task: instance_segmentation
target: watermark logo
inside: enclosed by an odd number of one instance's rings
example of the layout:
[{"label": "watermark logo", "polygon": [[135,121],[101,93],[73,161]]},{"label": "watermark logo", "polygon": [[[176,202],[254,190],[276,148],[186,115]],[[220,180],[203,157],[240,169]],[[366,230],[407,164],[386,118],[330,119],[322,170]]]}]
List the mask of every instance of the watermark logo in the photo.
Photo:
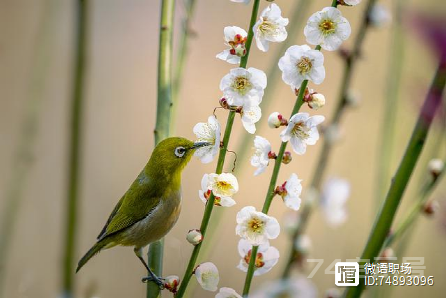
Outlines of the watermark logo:
[{"label": "watermark logo", "polygon": [[357,286],[359,283],[359,264],[356,262],[337,262],[335,266],[335,282],[336,286]]}]

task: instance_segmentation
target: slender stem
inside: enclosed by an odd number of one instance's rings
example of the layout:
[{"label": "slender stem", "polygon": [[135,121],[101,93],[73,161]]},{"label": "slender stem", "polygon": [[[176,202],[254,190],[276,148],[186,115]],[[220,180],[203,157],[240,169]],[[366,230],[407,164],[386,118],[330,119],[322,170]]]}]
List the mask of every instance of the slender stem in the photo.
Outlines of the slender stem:
[{"label": "slender stem", "polygon": [[29,174],[34,164],[35,159],[33,150],[39,129],[39,118],[42,108],[42,103],[45,98],[44,93],[45,89],[44,87],[48,78],[48,70],[51,65],[52,59],[52,47],[54,39],[53,29],[56,13],[54,0],[50,0],[43,3],[42,14],[39,18],[39,24],[35,36],[33,51],[33,63],[30,67],[30,75],[27,90],[27,99],[20,127],[19,136],[19,140],[15,147],[13,159],[9,177],[5,187],[2,199],[4,203],[0,217],[0,297],[6,296],[4,284],[8,263],[10,259],[11,245],[14,240],[16,225],[20,217],[20,208],[24,198],[23,194],[28,182]]},{"label": "slender stem", "polygon": [[68,180],[68,198],[66,207],[65,240],[63,256],[63,292],[66,297],[72,297],[74,285],[74,257],[76,242],[77,231],[78,203],[78,197],[80,186],[80,168],[81,162],[82,134],[82,113],[84,97],[87,38],[88,26],[88,0],[78,0],[76,10],[76,45],[73,92],[72,97],[70,136]]},{"label": "slender stem", "polygon": [[[217,163],[216,172],[218,174],[222,173],[228,145],[236,112],[230,111],[228,115],[223,141],[223,145],[220,149]],[[195,246],[191,256],[176,296],[178,298],[183,297],[193,273],[199,253],[204,241]],[[252,43],[253,36],[253,32],[252,28],[254,27],[257,17],[260,0],[255,0],[253,6],[247,39],[245,46],[246,46],[246,55],[241,58],[240,67],[246,68]],[[206,205],[200,229],[204,239],[209,223],[214,206],[215,197],[212,193]]]},{"label": "slender stem", "polygon": [[178,49],[177,54],[177,58],[176,65],[174,73],[174,78],[172,90],[173,94],[172,97],[172,108],[170,120],[170,132],[174,135],[175,131],[176,115],[177,115],[179,95],[182,86],[183,80],[184,69],[189,51],[189,44],[190,38],[194,36],[191,32],[190,24],[193,17],[195,11],[196,1],[194,0],[185,0],[185,15],[182,23],[180,35],[181,35]]},{"label": "slender stem", "polygon": [[[283,155],[286,149],[288,142],[282,142],[278,153],[275,162],[273,171],[264,203],[262,210],[263,213],[267,214],[269,210],[270,206],[275,195],[275,189],[280,168],[282,163]],[[257,254],[258,246],[253,246],[250,260],[246,277],[244,285],[243,296],[248,296],[254,272],[254,267]],[[303,103],[304,94],[309,80],[305,80],[301,84],[297,98],[295,104],[291,113],[291,116],[297,113],[300,109]]]},{"label": "slender stem", "polygon": [[383,114],[384,115],[381,126],[380,140],[378,150],[378,163],[376,181],[376,210],[380,206],[385,195],[385,192],[390,183],[391,177],[391,170],[392,158],[397,110],[397,106],[404,53],[404,40],[401,26],[402,0],[397,0],[395,7],[396,12],[391,38],[391,54],[388,71],[384,111]]},{"label": "slender stem", "polygon": [[[159,38],[158,75],[158,89],[157,104],[156,125],[154,133],[155,139],[155,145],[161,141],[169,136],[170,121],[172,101],[172,54],[173,32],[175,0],[161,0],[161,12]],[[149,246],[148,257],[148,264],[154,273],[159,276],[162,276],[163,258],[163,250],[164,242],[162,238],[160,241],[153,243]],[[147,282],[147,298],[159,297],[160,293],[159,287],[153,282]]]},{"label": "slender stem", "polygon": [[[348,105],[347,100],[348,93],[356,63],[360,56],[362,47],[369,25],[368,16],[376,0],[368,0],[366,8],[354,42],[353,48],[348,57],[344,59],[345,64],[338,97],[336,102],[336,106],[333,112],[330,123],[327,127],[336,127],[339,123]],[[295,259],[299,256],[299,252],[295,250],[294,244],[297,238],[305,232],[313,207],[313,202],[308,201],[304,201],[300,212],[299,223],[291,238],[288,260],[282,274],[282,278],[288,278]],[[333,146],[332,142],[324,137],[321,151],[308,189],[320,189],[325,172],[328,165]]]},{"label": "slender stem", "polygon": [[[222,173],[223,168],[226,155],[226,152],[230,137],[235,116],[236,112],[232,111],[229,113],[227,122],[223,139],[223,145],[220,149],[216,172],[218,174]],[[201,243],[195,246],[194,248],[179,289],[176,296],[178,298],[182,298],[186,290],[188,284],[192,276],[199,253],[203,243],[202,241]],[[206,205],[200,228],[203,238],[205,238],[207,229],[210,219],[214,205],[215,198],[212,193]]]},{"label": "slender stem", "polygon": [[[268,107],[273,101],[273,95],[276,91],[277,83],[280,79],[280,69],[276,66],[279,60],[290,45],[295,41],[295,37],[301,29],[305,14],[311,2],[306,0],[299,0],[295,5],[294,9],[290,17],[291,21],[288,30],[288,38],[280,44],[280,49],[276,52],[276,56],[272,60],[271,64],[267,73],[268,82],[268,86],[265,90],[261,105],[262,111],[267,111]],[[251,147],[250,145],[253,140],[253,136],[247,136],[242,139],[238,146],[237,153],[237,160],[244,161]],[[240,173],[245,167],[236,167],[236,173]],[[257,135],[263,126],[257,125]]]},{"label": "slender stem", "polygon": [[419,200],[414,204],[412,208],[403,219],[394,232],[388,235],[383,245],[383,249],[389,247],[398,239],[402,237],[411,226],[415,224],[416,218],[420,215],[422,210],[436,186],[441,177],[439,176],[431,179],[422,189],[419,196]]},{"label": "slender stem", "polygon": [[[419,115],[411,137],[402,160],[395,175],[389,190],[385,201],[378,215],[369,237],[367,244],[362,255],[361,260],[369,260],[373,262],[374,258],[377,257],[381,250],[388,234],[400,202],[415,166],[423,148],[430,127],[436,111],[440,105],[442,95],[446,81],[446,69],[440,65],[437,70],[431,86]],[[345,293],[345,297],[359,297],[364,289],[364,282],[362,278],[358,286],[347,289]],[[362,261],[360,265],[364,265]]]}]

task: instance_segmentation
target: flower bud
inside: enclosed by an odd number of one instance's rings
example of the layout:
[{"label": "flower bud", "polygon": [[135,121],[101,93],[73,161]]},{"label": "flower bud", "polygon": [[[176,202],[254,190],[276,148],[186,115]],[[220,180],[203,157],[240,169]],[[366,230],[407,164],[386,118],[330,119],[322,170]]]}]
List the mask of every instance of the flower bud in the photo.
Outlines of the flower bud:
[{"label": "flower bud", "polygon": [[200,230],[196,229],[193,229],[189,231],[186,237],[187,241],[193,245],[197,245],[202,242],[203,238],[203,236]]},{"label": "flower bud", "polygon": [[391,15],[388,10],[388,9],[383,6],[379,4],[375,4],[371,9],[368,16],[368,20],[370,24],[376,27],[381,27],[387,25],[391,20]]},{"label": "flower bud", "polygon": [[436,178],[441,174],[444,168],[444,162],[440,159],[436,158],[429,161],[428,168],[433,177]]},{"label": "flower bud", "polygon": [[283,155],[282,162],[284,164],[289,164],[292,160],[291,152],[290,151],[286,151],[286,153],[285,151]]},{"label": "flower bud", "polygon": [[308,102],[308,106],[312,109],[317,110],[325,105],[325,98],[323,94],[318,93],[314,93],[310,96],[311,100]]},{"label": "flower bud", "polygon": [[312,244],[311,240],[309,236],[304,234],[305,235],[299,235],[295,241],[294,246],[295,250],[303,254],[308,254],[312,246]]},{"label": "flower bud", "polygon": [[438,202],[439,201],[433,201],[427,202],[423,207],[423,211],[425,215],[431,216],[435,214],[438,210],[440,206]]},{"label": "flower bud", "polygon": [[273,112],[268,118],[268,124],[270,128],[277,128],[281,126],[281,121],[283,118],[281,114],[277,112]]},{"label": "flower bud", "polygon": [[219,102],[220,106],[225,109],[229,109],[229,105],[226,98],[224,98],[224,97],[220,99]]},{"label": "flower bud", "polygon": [[175,294],[176,294],[178,286],[180,282],[180,278],[178,276],[174,275],[171,275],[164,278],[164,285],[165,289],[166,289]]}]

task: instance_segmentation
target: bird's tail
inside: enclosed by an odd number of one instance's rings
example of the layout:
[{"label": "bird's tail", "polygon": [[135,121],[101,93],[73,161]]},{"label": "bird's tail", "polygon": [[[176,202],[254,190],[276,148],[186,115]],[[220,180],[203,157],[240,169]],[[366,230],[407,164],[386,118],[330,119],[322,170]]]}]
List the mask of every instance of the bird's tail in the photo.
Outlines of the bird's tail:
[{"label": "bird's tail", "polygon": [[100,241],[97,243],[79,260],[78,265],[76,270],[76,274],[94,255],[95,255],[101,251],[107,244],[105,241]]}]

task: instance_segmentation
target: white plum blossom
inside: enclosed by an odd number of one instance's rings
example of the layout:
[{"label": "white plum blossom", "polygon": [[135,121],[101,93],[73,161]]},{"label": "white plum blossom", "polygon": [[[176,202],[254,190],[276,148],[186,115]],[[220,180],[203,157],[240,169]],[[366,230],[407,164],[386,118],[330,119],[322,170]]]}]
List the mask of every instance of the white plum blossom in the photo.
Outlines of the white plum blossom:
[{"label": "white plum blossom", "polygon": [[298,275],[285,280],[281,279],[264,283],[257,291],[249,295],[250,298],[267,298],[276,297],[299,298],[317,298],[317,289],[313,282],[308,278],[302,275]]},{"label": "white plum blossom", "polygon": [[267,83],[267,78],[264,72],[258,69],[252,67],[247,69],[241,68],[237,68],[231,69],[229,73],[223,77],[220,83],[220,89],[223,93],[223,97],[226,99],[228,104],[231,105],[242,106],[246,104],[259,104],[263,96]]},{"label": "white plum blossom", "polygon": [[296,211],[300,208],[301,203],[301,199],[300,197],[302,190],[301,180],[300,179],[299,180],[297,175],[293,173],[289,178],[283,185],[278,187],[279,191],[278,192],[282,197],[286,206]]},{"label": "white plum blossom", "polygon": [[290,118],[288,125],[280,134],[281,140],[284,142],[290,141],[290,142],[295,153],[302,155],[306,152],[307,145],[314,145],[319,138],[319,133],[316,127],[326,119],[322,116],[318,115],[310,117],[308,113],[297,113]]},{"label": "white plum blossom", "polygon": [[219,291],[215,297],[216,298],[242,298],[242,296],[237,293],[234,289],[226,287],[221,287]]},{"label": "white plum blossom", "polygon": [[361,1],[362,0],[343,0],[344,3],[350,6],[354,6],[359,4]]},{"label": "white plum blossom", "polygon": [[388,9],[384,6],[380,4],[374,4],[369,13],[368,17],[371,23],[372,24],[377,27],[381,27],[387,25],[391,20],[391,14]]},{"label": "white plum blossom", "polygon": [[257,123],[260,119],[262,114],[261,113],[261,109],[258,104],[257,105],[258,100],[254,100],[254,101],[244,104],[242,109],[240,113],[241,113],[241,118],[243,126],[248,133],[253,134],[255,133],[256,129],[255,123]]},{"label": "white plum blossom", "polygon": [[[230,207],[237,203],[232,199],[232,195],[238,190],[238,184],[237,179],[231,174],[225,174],[224,178],[219,177],[224,174],[219,175],[215,174],[204,174],[201,183],[201,190],[199,190],[199,198],[206,204],[214,188],[216,189],[214,192],[215,199],[213,204],[217,206]],[[223,188],[226,187],[230,189],[225,192],[227,195],[223,196],[219,196],[215,195],[215,193],[222,193],[222,191],[217,188]],[[221,179],[219,181],[220,185],[218,185],[217,179]],[[222,180],[226,178],[226,181]],[[229,185],[225,185],[226,182]],[[232,175],[232,177],[228,175]]]},{"label": "white plum blossom", "polygon": [[316,84],[321,84],[325,78],[324,57],[321,51],[313,50],[307,45],[298,46],[294,45],[287,49],[283,57],[281,57],[278,64],[280,69],[282,72],[282,78],[285,83],[291,86],[292,90],[299,89],[301,84],[305,80],[309,80]]},{"label": "white plum blossom", "polygon": [[273,239],[277,238],[280,232],[280,226],[277,220],[273,217],[267,215],[261,212],[256,211],[254,206],[246,206],[239,211],[236,218],[237,223],[236,230],[236,234],[247,240],[252,245],[259,245],[268,242],[269,239]]},{"label": "white plum blossom", "polygon": [[251,158],[251,165],[257,168],[254,174],[256,176],[264,172],[269,163],[270,156],[271,150],[271,146],[270,142],[266,139],[260,136],[256,136],[254,140],[254,147],[255,151],[252,157]]},{"label": "white plum blossom", "polygon": [[225,43],[229,48],[220,53],[216,57],[227,62],[233,64],[239,64],[241,57],[245,55],[246,51],[245,47],[245,43],[247,38],[247,32],[243,29],[239,27],[235,26],[228,26],[224,28],[224,35]]},{"label": "white plum blossom", "polygon": [[[277,263],[279,259],[280,255],[279,251],[274,247],[272,245],[271,247],[267,241],[266,243],[259,245],[255,262],[254,270],[254,276],[258,276],[266,273],[270,271]],[[252,249],[252,245],[248,241],[244,239],[240,239],[238,246],[238,251],[241,257],[240,264],[236,267],[242,271],[247,272],[251,256]]]},{"label": "white plum blossom", "polygon": [[269,6],[263,10],[258,21],[256,23],[253,28],[253,30],[257,46],[260,50],[264,52],[268,51],[269,47],[269,42],[280,42],[284,41],[287,37],[287,32],[285,28],[288,25],[289,21],[288,19],[281,16],[281,9],[274,3]]},{"label": "white plum blossom", "polygon": [[336,178],[331,178],[324,184],[323,189],[321,196],[321,208],[325,218],[328,224],[334,227],[338,226],[345,222],[347,218],[347,213],[345,205],[348,198],[350,194],[350,185],[348,181],[344,179]]},{"label": "white plum blossom", "polygon": [[220,125],[218,121],[215,116],[210,116],[207,123],[198,123],[194,126],[193,131],[197,138],[199,142],[208,142],[212,144],[212,146],[207,146],[198,148],[195,152],[194,155],[200,159],[204,163],[208,163],[212,161],[219,151],[220,145],[220,140],[221,130]]},{"label": "white plum blossom", "polygon": [[278,112],[274,112],[270,114],[268,118],[268,126],[271,128],[277,128],[281,126],[283,120],[283,116]]},{"label": "white plum blossom", "polygon": [[198,282],[204,290],[211,291],[215,292],[218,288],[219,278],[219,273],[217,268],[213,263],[209,262],[206,262],[201,264],[195,269],[194,273],[196,278]]},{"label": "white plum blossom", "polygon": [[337,50],[344,40],[345,41],[351,35],[351,28],[347,19],[342,16],[341,11],[333,7],[327,7],[320,11],[316,12],[310,17],[304,30],[307,42],[313,45],[319,45],[324,49],[330,51]]},{"label": "white plum blossom", "polygon": [[309,107],[312,109],[317,110],[325,105],[325,96],[322,94],[318,93],[314,93],[311,95],[311,99],[308,103]]}]

